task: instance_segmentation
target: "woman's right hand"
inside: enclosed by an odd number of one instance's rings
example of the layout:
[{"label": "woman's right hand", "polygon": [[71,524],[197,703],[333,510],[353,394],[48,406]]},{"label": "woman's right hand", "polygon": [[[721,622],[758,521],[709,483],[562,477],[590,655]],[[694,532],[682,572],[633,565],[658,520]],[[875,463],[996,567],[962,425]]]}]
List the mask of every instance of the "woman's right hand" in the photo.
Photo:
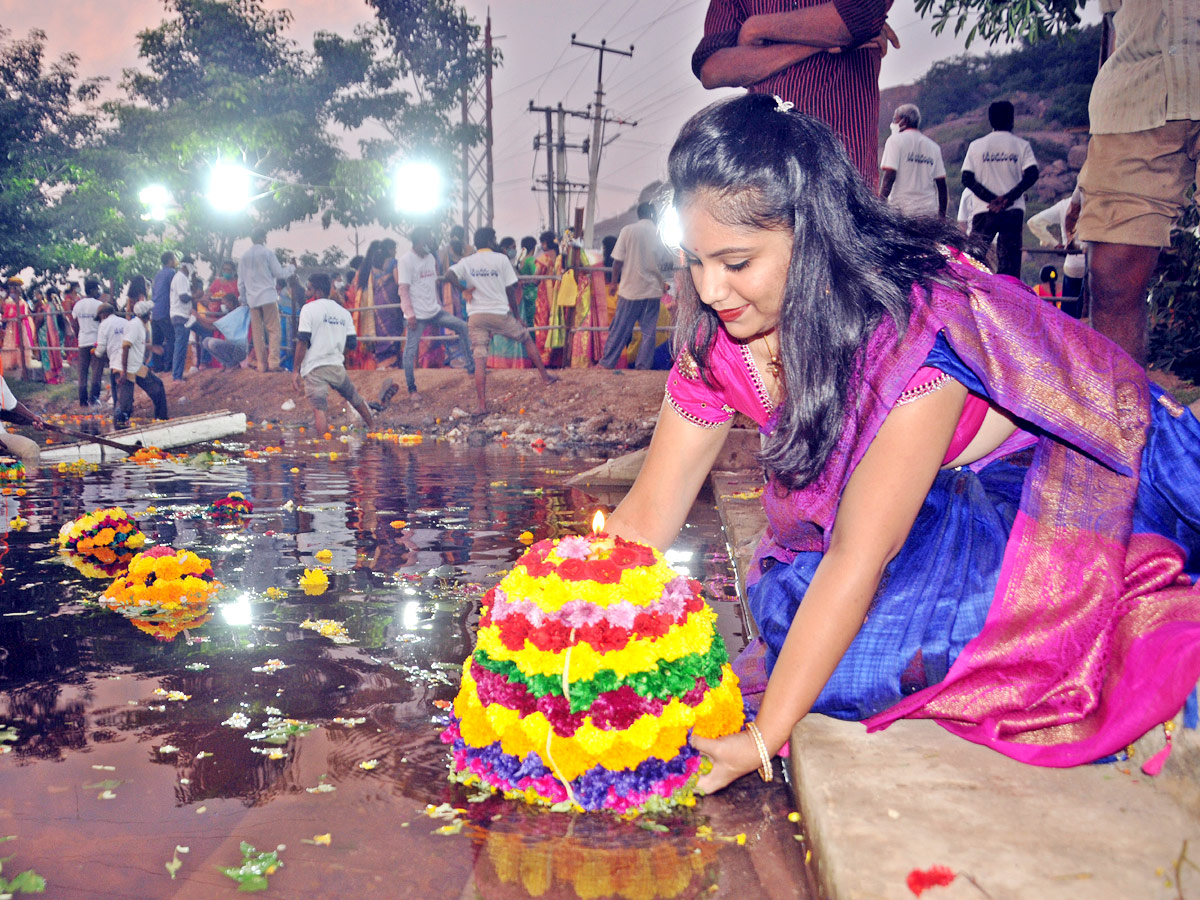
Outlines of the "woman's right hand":
[{"label": "woman's right hand", "polygon": [[697,784],[697,791],[706,794],[714,793],[740,777],[759,768],[762,764],[755,743],[748,731],[743,731],[717,739],[692,737],[692,746],[712,762],[712,769],[706,774],[702,774]]}]

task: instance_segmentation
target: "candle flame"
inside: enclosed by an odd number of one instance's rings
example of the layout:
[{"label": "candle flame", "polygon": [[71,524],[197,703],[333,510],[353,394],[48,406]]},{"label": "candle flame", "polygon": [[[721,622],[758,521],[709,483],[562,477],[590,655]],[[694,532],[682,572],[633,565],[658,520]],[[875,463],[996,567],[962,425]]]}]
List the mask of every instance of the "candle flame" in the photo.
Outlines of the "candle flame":
[{"label": "candle flame", "polygon": [[606,519],[604,514],[601,510],[597,510],[592,520],[592,530],[593,534],[598,534],[602,533],[605,525]]}]

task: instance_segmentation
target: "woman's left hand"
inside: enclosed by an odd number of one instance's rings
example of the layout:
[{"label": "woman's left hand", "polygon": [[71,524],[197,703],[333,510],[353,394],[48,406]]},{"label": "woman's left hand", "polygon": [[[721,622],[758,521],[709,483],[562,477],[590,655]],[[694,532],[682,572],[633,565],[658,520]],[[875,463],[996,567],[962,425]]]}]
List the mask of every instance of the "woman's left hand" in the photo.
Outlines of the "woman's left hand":
[{"label": "woman's left hand", "polygon": [[693,737],[692,746],[712,761],[712,770],[701,776],[696,789],[705,794],[714,793],[738,778],[759,768],[762,764],[754,741],[749,732],[743,731],[717,739]]}]

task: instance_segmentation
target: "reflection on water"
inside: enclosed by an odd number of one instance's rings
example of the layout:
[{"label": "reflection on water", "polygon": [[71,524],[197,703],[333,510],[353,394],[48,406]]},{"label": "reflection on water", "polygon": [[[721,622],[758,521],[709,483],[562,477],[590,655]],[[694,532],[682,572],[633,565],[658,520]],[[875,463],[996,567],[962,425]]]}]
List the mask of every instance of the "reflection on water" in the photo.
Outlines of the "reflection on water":
[{"label": "reflection on water", "polygon": [[[480,595],[525,548],[515,538],[528,528],[538,539],[586,527],[596,499],[562,486],[562,473],[587,463],[502,448],[453,449],[443,444],[348,446],[335,461],[286,442],[283,452],[217,465],[116,465],[79,477],[50,472],[28,482],[25,496],[0,495],[4,522],[20,514],[29,524],[0,543],[0,728],[15,726],[17,737],[0,761],[0,834],[18,836],[4,848],[17,870],[35,868],[54,897],[208,897],[237,888],[216,867],[239,864],[242,840],[262,850],[286,845],[269,887],[275,896],[444,897],[729,897],[749,889],[764,897],[807,897],[802,856],[782,786],[743,783],[649,829],[606,817],[553,814],[477,797],[449,783],[439,728],[473,638]],[[108,584],[58,559],[53,542],[61,524],[87,511],[114,504],[134,513],[150,543],[189,549],[210,560],[222,587],[201,624],[155,636],[93,602]],[[712,506],[701,502],[669,558],[721,596],[729,593],[730,569]],[[205,515],[209,503],[240,490],[255,506],[245,523],[219,526]],[[734,651],[744,641],[735,603],[718,602],[721,628]],[[299,586],[302,572],[320,566],[331,574],[325,592],[309,595]],[[425,813],[443,803],[457,809],[461,830]],[[338,641],[336,628],[311,628],[320,619],[343,626],[349,642]],[[165,865],[181,859],[174,881]]]}]

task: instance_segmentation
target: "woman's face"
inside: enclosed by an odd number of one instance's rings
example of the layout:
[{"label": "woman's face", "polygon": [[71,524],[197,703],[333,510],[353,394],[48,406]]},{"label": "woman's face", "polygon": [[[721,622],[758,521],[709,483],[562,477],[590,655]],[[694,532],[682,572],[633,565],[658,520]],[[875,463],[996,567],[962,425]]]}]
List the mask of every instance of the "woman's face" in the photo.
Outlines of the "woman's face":
[{"label": "woman's face", "polygon": [[698,198],[680,209],[681,243],[700,300],[715,311],[732,338],[747,340],[777,327],[792,251],[791,231],[747,229],[722,224],[712,216],[703,198]]}]

